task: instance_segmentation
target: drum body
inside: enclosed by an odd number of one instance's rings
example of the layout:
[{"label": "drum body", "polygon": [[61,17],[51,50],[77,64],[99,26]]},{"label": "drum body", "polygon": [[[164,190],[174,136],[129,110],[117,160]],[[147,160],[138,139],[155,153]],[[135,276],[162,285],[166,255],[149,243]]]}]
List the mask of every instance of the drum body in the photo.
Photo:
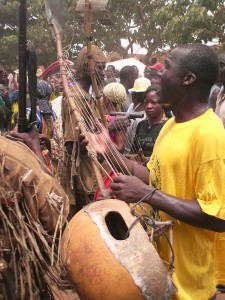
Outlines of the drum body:
[{"label": "drum body", "polygon": [[[152,299],[156,300],[165,299],[169,299],[173,291],[173,283],[155,249],[150,242],[148,236],[139,222],[135,222],[137,219],[130,214],[130,210],[127,204],[119,200],[110,199],[95,202],[87,206],[77,213],[69,223],[63,235],[62,246],[62,258],[69,277],[81,299],[104,300],[131,300]],[[133,223],[134,225],[128,233],[128,229]]]}]

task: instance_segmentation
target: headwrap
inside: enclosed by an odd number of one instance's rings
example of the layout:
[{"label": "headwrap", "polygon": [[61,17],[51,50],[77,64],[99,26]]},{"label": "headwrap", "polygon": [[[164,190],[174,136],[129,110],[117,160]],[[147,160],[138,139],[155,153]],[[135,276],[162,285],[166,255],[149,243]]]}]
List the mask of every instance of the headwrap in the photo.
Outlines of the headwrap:
[{"label": "headwrap", "polygon": [[[77,80],[83,78],[84,75],[86,71],[85,72],[86,66],[84,66],[88,64],[87,47],[84,47],[79,53],[77,57],[76,70],[76,78]],[[94,63],[98,62],[102,63],[106,63],[106,58],[102,50],[96,46],[92,45],[91,50],[92,48],[92,55]]]},{"label": "headwrap", "polygon": [[50,118],[53,112],[50,106],[49,105],[48,101],[52,92],[52,88],[51,88],[50,84],[43,80],[38,80],[37,83],[37,104],[39,107],[41,114],[43,114],[47,124],[51,122]]},{"label": "headwrap", "polygon": [[121,111],[121,105],[126,102],[126,91],[123,85],[119,83],[115,82],[113,82],[108,84],[104,87],[103,92],[104,96],[112,102],[116,104],[116,109],[117,111]]}]

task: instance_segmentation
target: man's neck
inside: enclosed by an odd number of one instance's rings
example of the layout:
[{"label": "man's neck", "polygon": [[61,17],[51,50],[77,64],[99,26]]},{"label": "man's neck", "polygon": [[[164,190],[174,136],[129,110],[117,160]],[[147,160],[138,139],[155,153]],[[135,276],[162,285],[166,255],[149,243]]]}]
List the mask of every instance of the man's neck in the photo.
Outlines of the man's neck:
[{"label": "man's neck", "polygon": [[176,123],[181,123],[189,121],[198,117],[205,113],[209,108],[208,103],[199,103],[199,102],[192,105],[187,103],[187,107],[183,106],[174,108],[173,112],[174,114]]},{"label": "man's neck", "polygon": [[90,88],[91,84],[87,79],[83,78],[82,78],[78,80],[77,81],[77,82],[80,88],[81,88],[87,93],[89,93]]},{"label": "man's neck", "polygon": [[127,82],[120,82],[124,87],[128,96],[129,93],[129,88],[127,84],[125,83]]}]

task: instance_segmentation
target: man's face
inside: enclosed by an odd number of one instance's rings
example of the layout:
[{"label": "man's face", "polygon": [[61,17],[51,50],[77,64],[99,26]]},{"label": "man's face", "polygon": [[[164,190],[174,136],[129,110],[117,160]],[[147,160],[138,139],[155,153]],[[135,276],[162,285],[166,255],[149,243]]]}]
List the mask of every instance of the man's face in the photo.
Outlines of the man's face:
[{"label": "man's face", "polygon": [[0,70],[0,84],[7,85],[8,83],[7,74],[4,70]]},{"label": "man's face", "polygon": [[179,60],[182,54],[181,50],[177,49],[174,49],[168,56],[168,57],[165,61],[165,67],[162,71],[158,72],[160,79],[161,90],[159,94],[160,94],[159,103],[162,104],[171,104],[176,103],[177,100],[179,96],[179,92],[181,87],[182,87],[182,77],[179,72],[180,71],[179,64]]},{"label": "man's face", "polygon": [[106,70],[106,77],[109,78],[114,77],[114,73],[112,67],[108,66]]},{"label": "man's face", "polygon": [[106,64],[105,62],[95,62],[95,67],[96,77],[98,85],[102,85],[104,81],[105,76],[105,72]]},{"label": "man's face", "polygon": [[151,69],[149,67],[145,67],[144,72],[144,77],[148,78],[150,81],[151,77]]},{"label": "man's face", "polygon": [[151,82],[151,78],[152,79],[157,77],[157,71],[154,69],[148,68],[150,67],[145,67],[144,74],[144,76],[150,80]]},{"label": "man's face", "polygon": [[224,53],[220,55],[219,56],[219,80],[222,84],[223,83],[225,82],[225,53]]},{"label": "man's face", "polygon": [[137,72],[133,69],[132,73],[130,74],[128,80],[129,78],[128,83],[128,89],[129,89],[133,88],[135,80],[138,78]]}]

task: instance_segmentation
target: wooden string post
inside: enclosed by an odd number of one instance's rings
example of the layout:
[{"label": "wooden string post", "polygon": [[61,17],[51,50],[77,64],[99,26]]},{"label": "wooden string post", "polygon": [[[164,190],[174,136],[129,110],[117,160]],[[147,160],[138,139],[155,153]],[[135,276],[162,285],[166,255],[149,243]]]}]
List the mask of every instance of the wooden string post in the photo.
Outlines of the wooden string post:
[{"label": "wooden string post", "polygon": [[88,67],[89,73],[91,77],[93,90],[94,91],[98,109],[104,126],[107,130],[107,122],[105,116],[102,102],[102,98],[99,92],[98,86],[97,84],[96,75],[94,67],[94,63],[93,59],[91,43],[92,42],[91,29],[91,5],[89,0],[85,0],[85,25],[87,41],[87,47],[88,63]]},{"label": "wooden string post", "polygon": [[[65,94],[67,95],[69,103],[72,113],[73,113],[76,120],[82,133],[87,134],[85,127],[81,121],[82,119],[74,102],[72,97],[71,96],[67,78],[66,73],[66,69],[64,64],[62,46],[60,33],[59,32],[56,25],[54,23],[50,25],[52,25],[56,40],[57,46],[57,50],[59,58],[60,67],[63,85]],[[110,195],[110,193],[105,187],[102,177],[101,173],[98,168],[96,164],[94,159],[92,158],[91,160],[93,169],[97,182],[100,191],[103,197],[106,198]],[[92,148],[93,150],[93,147],[89,147]]]}]

